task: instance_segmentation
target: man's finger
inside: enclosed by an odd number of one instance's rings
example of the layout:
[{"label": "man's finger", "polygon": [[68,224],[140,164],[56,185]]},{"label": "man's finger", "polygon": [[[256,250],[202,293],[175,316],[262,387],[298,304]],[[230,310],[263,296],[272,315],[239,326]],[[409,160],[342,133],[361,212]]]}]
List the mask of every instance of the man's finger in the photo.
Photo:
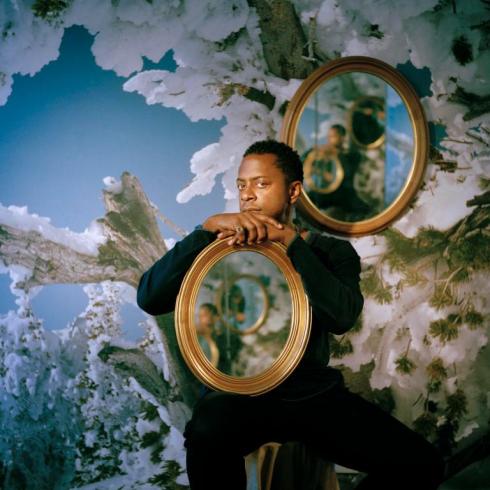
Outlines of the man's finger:
[{"label": "man's finger", "polygon": [[240,244],[240,240],[239,236],[240,236],[238,232],[234,234],[234,235],[228,242],[229,245]]},{"label": "man's finger", "polygon": [[254,228],[253,232],[249,234],[248,239],[248,243],[251,244],[255,242],[260,242],[267,238],[267,232],[266,225],[262,221],[252,214],[249,214],[249,218],[253,223],[255,228]]},{"label": "man's finger", "polygon": [[265,222],[277,227],[277,228],[282,229],[284,228],[284,225],[272,217],[267,215],[263,213],[256,212],[255,216]]},{"label": "man's finger", "polygon": [[[242,220],[241,220],[239,225],[238,224],[235,228],[235,242],[238,243],[243,242],[245,241],[247,232],[248,232],[247,227],[247,223]],[[237,230],[237,226],[241,226],[239,227],[242,229]]]},{"label": "man's finger", "polygon": [[251,216],[244,213],[240,218],[241,224],[246,230],[246,237],[243,233],[243,243],[248,239],[249,243],[255,241],[257,236],[257,231],[256,226]]},{"label": "man's finger", "polygon": [[220,232],[219,232],[217,236],[218,239],[224,239],[231,236],[235,235],[236,232],[232,230],[225,230]]}]

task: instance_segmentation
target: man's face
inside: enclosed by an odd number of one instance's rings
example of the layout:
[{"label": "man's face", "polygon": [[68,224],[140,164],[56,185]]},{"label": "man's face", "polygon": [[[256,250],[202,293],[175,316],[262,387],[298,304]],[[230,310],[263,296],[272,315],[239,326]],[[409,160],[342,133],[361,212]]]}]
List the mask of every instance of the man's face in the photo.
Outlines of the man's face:
[{"label": "man's face", "polygon": [[285,214],[290,202],[290,198],[285,176],[282,171],[275,163],[277,158],[275,154],[251,154],[244,157],[240,165],[236,182],[239,193],[239,199],[240,211],[253,210],[259,211],[272,217],[282,222],[285,222]]},{"label": "man's face", "polygon": [[199,326],[202,327],[212,327],[214,323],[214,316],[212,312],[207,308],[205,307],[201,307],[198,311],[198,316]]},{"label": "man's face", "polygon": [[339,132],[338,130],[334,128],[330,128],[328,131],[328,142],[331,146],[338,147],[342,146],[344,138],[343,137]]}]

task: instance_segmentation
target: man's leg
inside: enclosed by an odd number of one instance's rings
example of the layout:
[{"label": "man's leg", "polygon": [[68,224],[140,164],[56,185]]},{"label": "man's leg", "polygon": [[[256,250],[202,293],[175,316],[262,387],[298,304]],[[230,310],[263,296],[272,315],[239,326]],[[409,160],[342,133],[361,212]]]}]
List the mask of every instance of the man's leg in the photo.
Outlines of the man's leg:
[{"label": "man's leg", "polygon": [[442,459],[437,449],[420,435],[380,408],[346,389],[336,389],[298,404],[297,416],[302,434],[301,439],[312,446],[324,459],[369,474],[357,488],[364,490],[400,490],[404,489],[435,490],[442,481],[444,468]]},{"label": "man's leg", "polygon": [[277,401],[261,396],[250,396],[219,392],[210,392],[200,399],[194,408],[192,419],[188,423],[184,432],[189,482],[192,490],[226,489],[241,490],[246,488],[245,456],[267,442],[273,441],[280,442],[281,425],[284,425]]},{"label": "man's leg", "polygon": [[378,407],[346,389],[338,388],[304,401],[288,402],[264,395],[253,397],[225,393],[211,392],[199,401],[194,410],[193,417],[186,427],[187,469],[192,490],[213,488],[217,490],[228,488],[240,490],[246,488],[244,456],[266,442],[302,441],[310,445],[326,460],[367,473],[367,477],[358,488],[364,490],[402,489],[435,490],[442,480],[443,462],[435,448],[421,436]]}]

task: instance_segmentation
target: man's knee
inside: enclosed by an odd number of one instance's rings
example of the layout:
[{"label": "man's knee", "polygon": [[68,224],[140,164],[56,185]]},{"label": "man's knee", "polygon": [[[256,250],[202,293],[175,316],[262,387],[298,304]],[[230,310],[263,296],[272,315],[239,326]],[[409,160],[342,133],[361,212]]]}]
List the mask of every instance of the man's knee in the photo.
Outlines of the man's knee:
[{"label": "man's knee", "polygon": [[207,446],[219,445],[223,444],[230,435],[233,428],[233,424],[239,423],[232,410],[231,403],[232,397],[225,393],[215,392],[207,395],[198,403],[193,412],[192,418],[187,423],[183,434],[185,439],[185,447],[189,447],[190,444],[203,444]]}]

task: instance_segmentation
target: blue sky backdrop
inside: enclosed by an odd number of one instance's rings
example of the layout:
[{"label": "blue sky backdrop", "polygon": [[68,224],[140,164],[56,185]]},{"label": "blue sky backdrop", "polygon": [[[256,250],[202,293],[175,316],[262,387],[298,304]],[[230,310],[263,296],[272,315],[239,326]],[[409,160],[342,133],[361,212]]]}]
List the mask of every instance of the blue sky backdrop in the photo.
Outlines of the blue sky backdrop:
[{"label": "blue sky backdrop", "polygon": [[[125,169],[139,178],[148,196],[166,216],[185,229],[190,230],[208,216],[224,210],[223,188],[218,182],[210,195],[196,197],[184,204],[176,203],[176,195],[194,177],[189,168],[189,161],[194,152],[219,139],[224,121],[204,121],[193,124],[181,111],[148,104],[140,94],[124,92],[122,86],[126,79],[97,66],[90,50],[93,38],[85,28],[74,26],[65,31],[58,59],[51,62],[34,76],[15,76],[12,93],[5,106],[0,106],[0,202],[4,205],[28,206],[28,212],[51,218],[52,225],[82,232],[92,220],[104,214],[102,195],[103,178],[110,175],[118,179]],[[61,329],[86,307],[87,299],[80,285],[53,285],[45,287],[33,301],[34,312],[42,319],[47,329]],[[142,332],[136,324],[143,314],[131,305],[123,308],[124,328],[129,338],[136,338]],[[10,277],[0,273],[0,314],[17,307],[9,289]],[[144,69],[175,69],[172,53],[168,52],[157,65],[145,59]],[[165,238],[180,238],[162,223],[160,227]]]}]

